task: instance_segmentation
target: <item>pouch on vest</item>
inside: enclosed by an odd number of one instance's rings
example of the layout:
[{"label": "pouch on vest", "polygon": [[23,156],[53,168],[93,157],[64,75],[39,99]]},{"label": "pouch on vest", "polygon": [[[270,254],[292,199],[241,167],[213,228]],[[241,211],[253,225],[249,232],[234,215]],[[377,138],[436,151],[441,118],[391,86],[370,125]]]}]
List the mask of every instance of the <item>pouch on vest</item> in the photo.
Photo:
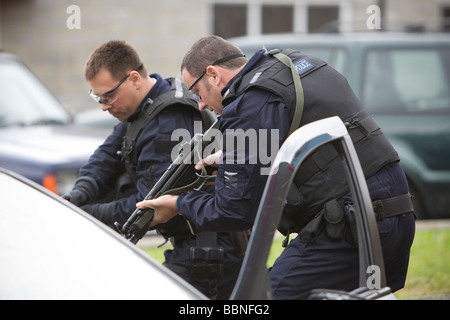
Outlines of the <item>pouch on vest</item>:
[{"label": "pouch on vest", "polygon": [[299,239],[300,239],[305,242],[310,242],[308,243],[315,241],[322,231],[324,226],[323,221],[324,210],[321,210],[298,234]]},{"label": "pouch on vest", "polygon": [[343,205],[339,200],[333,199],[333,200],[326,202],[324,206],[324,211],[325,229],[326,233],[330,240],[337,241],[344,239],[346,231],[346,222]]},{"label": "pouch on vest", "polygon": [[298,235],[301,240],[305,242],[314,242],[316,239],[324,229],[329,239],[333,241],[340,241],[346,237],[348,229],[346,216],[342,202],[334,199],[325,203],[322,210],[310,221],[302,228]]},{"label": "pouch on vest", "polygon": [[120,175],[115,184],[113,195],[115,201],[116,200],[127,197],[137,192],[136,185],[136,184],[131,178],[128,173],[129,172],[125,172]]}]

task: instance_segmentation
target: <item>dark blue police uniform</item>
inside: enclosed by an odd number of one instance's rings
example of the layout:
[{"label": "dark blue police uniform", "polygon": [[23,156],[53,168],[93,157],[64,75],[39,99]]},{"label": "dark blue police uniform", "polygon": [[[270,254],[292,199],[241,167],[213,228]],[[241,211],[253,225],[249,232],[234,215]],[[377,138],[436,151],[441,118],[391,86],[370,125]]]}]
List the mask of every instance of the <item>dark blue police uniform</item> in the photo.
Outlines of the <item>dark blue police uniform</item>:
[{"label": "dark blue police uniform", "polygon": [[[323,231],[314,242],[306,242],[297,237],[293,239],[275,262],[270,273],[272,287],[275,299],[291,299],[304,297],[311,289],[322,288],[351,291],[359,286],[359,258],[357,245],[351,244],[344,239],[339,241],[331,241]],[[410,249],[413,241],[415,229],[415,220],[413,212],[383,219],[377,223],[383,252],[387,282],[393,292],[403,288],[406,278]],[[388,165],[367,180],[369,190],[372,200],[380,200],[395,197],[408,193],[408,185],[404,174],[398,163],[393,163]],[[350,196],[346,195],[342,198],[351,204]]]},{"label": "dark blue police uniform", "polygon": [[[266,150],[271,150],[271,133],[277,132],[279,147],[287,136],[290,123],[289,111],[286,101],[274,92],[267,90],[262,86],[254,85],[225,103],[220,122],[220,129],[223,134],[224,145],[222,162],[218,170],[215,196],[198,191],[183,194],[176,200],[179,213],[200,229],[214,231],[243,230],[252,227],[267,177],[261,174],[261,169],[270,165],[262,163],[259,158],[255,163],[248,140],[245,148],[245,164],[233,160],[242,157],[242,151],[232,143],[228,145],[226,137],[237,130],[244,132],[255,130],[260,140],[265,135]],[[308,243],[297,238],[293,240],[276,262],[270,273],[275,299],[288,299],[298,297],[310,289],[322,287],[348,290],[355,289],[358,285],[358,249],[345,241],[333,242],[323,232],[317,239]],[[324,66],[302,79],[305,99],[304,112],[301,125],[326,117],[338,115],[343,119],[361,113],[362,109],[345,79],[329,66]],[[409,193],[404,173],[399,166],[396,153],[379,130],[375,128],[361,135],[355,134],[362,142],[356,149],[365,151],[358,154],[362,160],[364,172],[369,172],[368,186],[373,200],[384,199]],[[388,285],[397,290],[404,285],[409,257],[409,251],[414,233],[414,217],[412,213],[384,219],[378,223],[382,241]],[[339,176],[321,175],[320,170],[327,168],[328,162],[322,167],[318,160],[314,164],[319,172],[308,178],[303,189],[299,185],[300,209],[298,215],[307,214],[314,216],[316,210],[332,197],[345,198],[345,193],[324,192]],[[254,70],[264,70],[265,64],[270,58],[259,50],[222,91],[225,101],[231,87],[240,85],[247,74],[252,75],[248,78],[256,82],[262,72],[251,74]],[[376,144],[389,151],[376,154],[381,160],[377,161],[370,159],[377,157],[363,154],[370,151],[370,143]],[[363,122],[374,123],[366,119],[368,115],[364,115]]]},{"label": "dark blue police uniform", "polygon": [[[137,139],[134,152],[137,156],[136,171],[137,191],[127,197],[104,203],[97,203],[82,207],[88,212],[111,227],[116,220],[122,225],[131,214],[136,206],[136,203],[144,199],[150,189],[172,161],[171,156],[171,149],[177,142],[171,141],[172,131],[183,127],[193,135],[194,121],[201,121],[200,115],[183,105],[175,105],[160,112],[142,132]],[[118,177],[125,172],[125,166],[119,153],[129,122],[134,122],[141,112],[144,104],[148,98],[153,99],[168,91],[170,87],[169,82],[157,74],[150,75],[156,82],[134,114],[124,121],[116,125],[112,133],[99,148],[95,151],[86,164],[80,170],[80,177],[92,177],[98,185],[97,201],[107,198],[113,191]]]},{"label": "dark blue police uniform", "polygon": [[[130,195],[110,201],[103,202],[113,193],[117,179],[127,171],[121,156],[118,152],[122,149],[123,139],[127,131],[128,124],[134,121],[140,116],[145,102],[149,99],[154,100],[169,90],[171,86],[169,82],[157,74],[151,74],[152,78],[156,79],[156,83],[139,106],[136,112],[125,121],[116,125],[112,133],[90,158],[87,164],[80,169],[80,177],[88,177],[94,180],[98,186],[98,194],[93,204],[88,204],[81,207],[85,210],[112,228],[117,221],[121,226],[127,220],[136,207],[136,203],[145,198],[151,188],[172,162],[171,155],[172,149],[180,141],[171,141],[171,135],[177,129],[186,129],[193,137],[194,133],[194,121],[202,121],[200,113],[186,105],[178,104],[167,107],[156,115],[137,138],[134,148],[136,158],[135,169],[137,190]],[[191,248],[197,246],[195,236],[190,234],[181,241],[177,241],[173,250],[165,250],[165,264],[206,295],[211,297],[210,284],[200,279],[191,277],[189,270],[191,266],[190,254]],[[223,263],[224,275],[218,279],[217,287],[213,288],[215,297],[221,299],[227,299],[233,289],[242,261],[242,256],[238,257],[230,238],[229,233],[218,233],[217,238],[217,246],[223,248],[224,256]],[[181,269],[174,269],[173,266],[179,266]]]}]

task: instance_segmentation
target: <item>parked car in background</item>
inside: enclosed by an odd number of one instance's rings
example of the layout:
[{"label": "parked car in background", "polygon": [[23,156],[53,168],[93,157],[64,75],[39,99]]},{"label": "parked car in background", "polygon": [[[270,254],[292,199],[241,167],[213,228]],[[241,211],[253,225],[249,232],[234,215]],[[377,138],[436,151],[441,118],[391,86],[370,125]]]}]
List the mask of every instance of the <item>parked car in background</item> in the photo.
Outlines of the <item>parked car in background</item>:
[{"label": "parked car in background", "polygon": [[103,136],[96,133],[87,131],[84,127],[74,125],[72,117],[48,90],[16,56],[2,52],[0,54],[0,167],[14,171],[44,186],[55,193],[62,194],[70,190],[78,175],[79,168],[87,162],[88,158],[103,141]]},{"label": "parked car in background", "polygon": [[96,107],[98,108],[93,109],[85,110],[78,113],[74,116],[74,125],[80,126],[84,128],[88,131],[93,133],[102,135],[105,138],[111,133],[115,125],[119,123],[119,120],[111,115],[109,112],[101,110],[100,106]]},{"label": "parked car in background", "polygon": [[450,33],[411,33],[369,32],[368,33],[304,34],[280,34],[229,39],[240,47],[249,58],[264,45],[268,50],[273,49],[293,48],[318,57],[326,61],[345,76],[356,94],[381,127],[383,131],[399,153],[402,167],[407,175],[417,214],[422,218],[433,218],[450,217]]}]

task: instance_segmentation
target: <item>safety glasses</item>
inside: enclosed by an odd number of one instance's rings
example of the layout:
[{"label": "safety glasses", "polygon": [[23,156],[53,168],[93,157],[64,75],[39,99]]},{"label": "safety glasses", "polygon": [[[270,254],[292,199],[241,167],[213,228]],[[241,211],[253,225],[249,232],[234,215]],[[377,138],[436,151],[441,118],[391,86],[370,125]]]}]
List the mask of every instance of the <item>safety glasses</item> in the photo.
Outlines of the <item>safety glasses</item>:
[{"label": "safety glasses", "polygon": [[[111,105],[112,104],[116,101],[118,97],[112,97],[112,95],[120,86],[123,83],[127,80],[130,75],[131,74],[128,74],[122,79],[120,81],[116,86],[111,89],[100,95],[97,95],[93,93],[92,89],[89,90],[89,95],[97,102],[101,104]],[[140,64],[139,66],[132,70],[132,71],[136,71],[143,67],[143,64]]]}]

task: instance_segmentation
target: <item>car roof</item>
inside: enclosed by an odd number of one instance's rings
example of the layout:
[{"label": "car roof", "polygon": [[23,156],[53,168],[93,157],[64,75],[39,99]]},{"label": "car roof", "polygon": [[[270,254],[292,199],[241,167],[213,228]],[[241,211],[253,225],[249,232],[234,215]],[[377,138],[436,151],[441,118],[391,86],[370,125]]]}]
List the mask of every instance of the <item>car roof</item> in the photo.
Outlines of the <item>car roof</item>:
[{"label": "car roof", "polygon": [[0,61],[14,61],[19,62],[20,60],[21,59],[17,56],[13,54],[5,52],[0,50]]},{"label": "car roof", "polygon": [[81,210],[47,191],[40,186],[13,173],[0,168],[0,284],[0,299],[201,299],[205,297],[186,282],[154,260],[115,232]]},{"label": "car roof", "polygon": [[435,42],[450,44],[450,33],[426,32],[419,33],[407,32],[356,32],[354,33],[318,33],[306,34],[286,33],[239,37],[231,38],[228,40],[239,46],[260,46],[266,44],[275,44],[280,45],[294,43],[311,44],[309,45],[332,44],[348,45],[351,44],[391,43],[402,44],[418,44],[437,43]]}]

